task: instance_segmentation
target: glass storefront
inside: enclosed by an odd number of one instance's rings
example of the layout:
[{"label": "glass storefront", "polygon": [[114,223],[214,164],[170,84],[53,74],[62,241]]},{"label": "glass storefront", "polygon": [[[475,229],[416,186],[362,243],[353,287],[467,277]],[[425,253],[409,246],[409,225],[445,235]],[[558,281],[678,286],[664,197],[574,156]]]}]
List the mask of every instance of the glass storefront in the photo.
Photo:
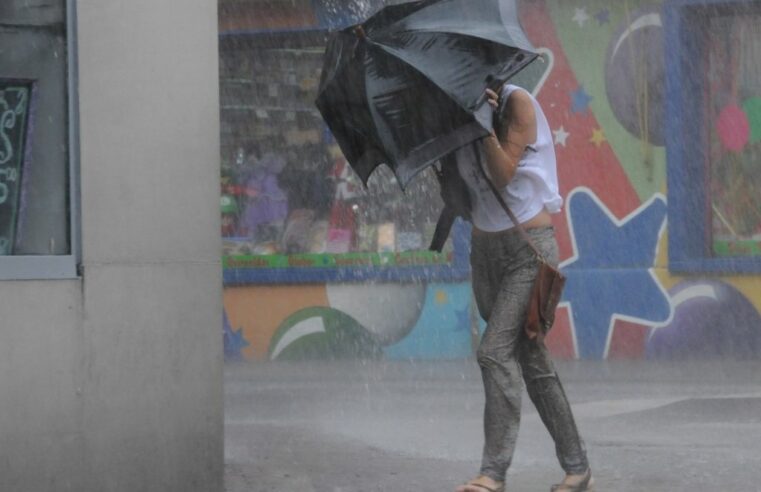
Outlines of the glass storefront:
[{"label": "glass storefront", "polygon": [[737,10],[728,9],[717,15],[708,16],[705,27],[707,35],[706,112],[712,124],[708,126],[708,151],[710,211],[713,255],[718,256],[761,256],[761,31],[757,28],[761,23],[761,9],[757,6],[748,10],[747,4],[740,4]]},{"label": "glass storefront", "polygon": [[427,251],[442,206],[435,174],[430,169],[417,176],[403,193],[389,169],[384,166],[376,170],[365,187],[345,160],[315,106],[323,58],[325,33],[305,31],[280,36],[233,36],[222,39],[220,52],[221,142],[222,151],[221,202],[223,244],[226,268],[249,268],[365,266],[392,266],[446,264],[452,260],[452,240],[441,255]]}]

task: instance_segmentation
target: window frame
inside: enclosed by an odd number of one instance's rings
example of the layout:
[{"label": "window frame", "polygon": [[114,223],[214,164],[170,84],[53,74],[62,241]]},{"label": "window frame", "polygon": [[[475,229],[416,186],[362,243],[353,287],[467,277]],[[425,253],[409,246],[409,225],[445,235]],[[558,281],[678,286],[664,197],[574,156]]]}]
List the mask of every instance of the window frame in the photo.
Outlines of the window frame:
[{"label": "window frame", "polygon": [[66,76],[67,109],[68,177],[69,235],[70,239],[69,254],[63,255],[16,255],[0,256],[0,280],[28,280],[71,279],[80,277],[79,263],[81,258],[80,222],[79,155],[79,122],[77,32],[77,19],[76,0],[65,0],[67,61]]},{"label": "window frame", "polygon": [[704,109],[702,104],[694,104],[702,98],[705,81],[698,77],[691,77],[687,67],[688,61],[699,59],[704,52],[705,46],[701,34],[689,28],[690,8],[737,4],[753,5],[753,0],[671,0],[664,6],[665,20],[665,54],[666,66],[670,68],[666,73],[666,126],[667,180],[668,184],[669,270],[675,273],[698,274],[761,274],[761,256],[716,257],[712,256],[710,221],[707,204],[708,196],[708,179],[706,150],[702,144],[689,146],[689,142],[704,142],[707,129],[704,125]]}]

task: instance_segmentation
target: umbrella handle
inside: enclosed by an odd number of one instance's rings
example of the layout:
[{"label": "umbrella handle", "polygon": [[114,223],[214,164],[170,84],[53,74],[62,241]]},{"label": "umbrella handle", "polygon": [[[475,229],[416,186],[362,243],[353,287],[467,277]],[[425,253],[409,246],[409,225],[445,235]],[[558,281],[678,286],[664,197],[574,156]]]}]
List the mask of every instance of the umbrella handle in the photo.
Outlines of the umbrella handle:
[{"label": "umbrella handle", "polygon": [[486,80],[487,84],[487,88],[491,89],[499,95],[502,88],[508,81],[500,78],[489,75]]}]

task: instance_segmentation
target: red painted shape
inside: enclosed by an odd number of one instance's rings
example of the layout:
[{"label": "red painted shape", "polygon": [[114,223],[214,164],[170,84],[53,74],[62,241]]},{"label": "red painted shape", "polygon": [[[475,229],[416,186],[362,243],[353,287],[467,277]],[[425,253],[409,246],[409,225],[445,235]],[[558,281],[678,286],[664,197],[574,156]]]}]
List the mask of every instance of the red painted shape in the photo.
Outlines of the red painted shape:
[{"label": "red painted shape", "polygon": [[652,329],[651,327],[631,322],[620,320],[616,320],[612,329],[611,341],[607,359],[643,359],[645,354],[645,345]]},{"label": "red painted shape", "polygon": [[[579,88],[579,83],[562,48],[551,17],[544,1],[522,2],[521,21],[533,46],[547,48],[552,51],[554,58],[553,68],[537,97],[547,117],[552,131],[562,127],[570,133],[565,146],[556,144],[555,148],[558,161],[558,174],[561,195],[566,199],[569,192],[580,186],[588,188],[595,193],[617,218],[622,218],[640,205],[640,200],[628,177],[608,142],[604,142],[598,148],[590,140],[593,130],[601,126],[590,109],[577,113],[571,113],[571,94]],[[573,254],[566,214],[557,214],[554,220],[557,231],[561,260],[568,258]],[[593,98],[605,97],[604,94],[590,93]]]}]

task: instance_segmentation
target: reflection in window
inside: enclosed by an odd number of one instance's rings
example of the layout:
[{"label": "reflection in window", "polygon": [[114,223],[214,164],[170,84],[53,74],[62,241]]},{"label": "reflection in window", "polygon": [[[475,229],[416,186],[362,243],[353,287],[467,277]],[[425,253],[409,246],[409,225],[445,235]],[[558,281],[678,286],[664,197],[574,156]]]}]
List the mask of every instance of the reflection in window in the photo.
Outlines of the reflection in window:
[{"label": "reflection in window", "polygon": [[0,80],[0,255],[12,254],[16,233],[20,194],[20,188],[27,137],[31,94],[31,83],[27,82],[10,80]]},{"label": "reflection in window", "polygon": [[710,119],[708,144],[711,216],[713,253],[717,256],[738,256],[761,255],[761,31],[757,30],[761,22],[761,9],[757,8],[753,11],[733,12],[709,17],[706,28],[708,59],[707,82],[707,114]]},{"label": "reflection in window", "polygon": [[255,39],[235,39],[223,41],[220,56],[221,135],[222,153],[222,233],[225,255],[284,255],[334,253],[393,253],[426,249],[442,206],[434,173],[430,169],[413,179],[405,193],[401,191],[390,170],[384,166],[374,172],[366,190],[342,155],[326,128],[315,106],[324,47],[318,42],[278,42],[279,47],[265,46]]}]

